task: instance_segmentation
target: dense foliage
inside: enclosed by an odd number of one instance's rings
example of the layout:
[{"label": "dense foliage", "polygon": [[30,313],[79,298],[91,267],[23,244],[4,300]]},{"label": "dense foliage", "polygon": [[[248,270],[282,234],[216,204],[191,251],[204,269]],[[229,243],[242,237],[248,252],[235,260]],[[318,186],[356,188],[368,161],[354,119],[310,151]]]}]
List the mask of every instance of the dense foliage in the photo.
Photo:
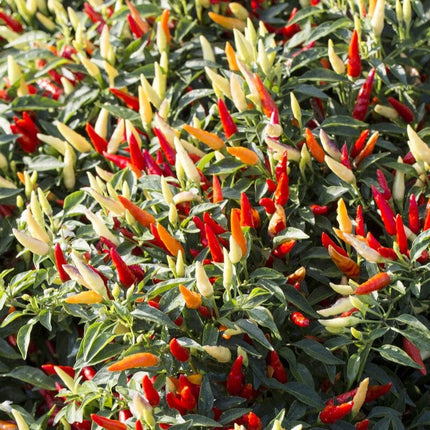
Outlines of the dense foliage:
[{"label": "dense foliage", "polygon": [[319,1],[121,0],[111,1],[5,0],[0,11],[0,318],[0,429],[161,429],[218,428],[231,429],[420,429],[430,425],[429,381],[426,368],[430,350],[430,192],[428,172],[430,168],[430,2],[413,0],[323,0]]}]

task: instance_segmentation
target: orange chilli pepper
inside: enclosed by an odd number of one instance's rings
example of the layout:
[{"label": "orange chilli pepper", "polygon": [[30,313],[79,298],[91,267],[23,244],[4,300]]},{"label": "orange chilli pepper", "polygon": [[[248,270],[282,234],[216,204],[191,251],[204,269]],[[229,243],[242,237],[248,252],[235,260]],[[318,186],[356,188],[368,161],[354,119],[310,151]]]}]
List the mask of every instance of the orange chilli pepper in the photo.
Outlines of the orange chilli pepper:
[{"label": "orange chilli pepper", "polygon": [[222,15],[212,12],[208,12],[209,17],[216,23],[228,30],[231,30],[236,29],[240,31],[244,30],[246,26],[246,22],[236,18],[230,17],[226,17]]},{"label": "orange chilli pepper", "polygon": [[142,209],[136,205],[128,199],[122,196],[117,196],[120,202],[130,213],[135,219],[138,223],[145,227],[148,227],[156,222],[155,217],[148,212]]},{"label": "orange chilli pepper", "polygon": [[337,251],[329,244],[328,251],[330,256],[332,260],[341,272],[350,277],[354,278],[358,277],[360,272],[360,268],[351,258],[344,256]]},{"label": "orange chilli pepper", "polygon": [[238,146],[236,147],[228,147],[227,150],[230,154],[237,158],[245,164],[250,165],[256,165],[259,161],[259,159],[256,153],[250,149],[243,147]]},{"label": "orange chilli pepper", "polygon": [[200,293],[193,292],[188,289],[183,285],[181,285],[183,284],[179,285],[179,289],[185,301],[186,307],[190,309],[199,309],[202,304],[202,301]]},{"label": "orange chilli pepper", "polygon": [[161,224],[157,223],[157,231],[161,240],[169,252],[176,257],[178,256],[179,251],[181,251],[183,256],[184,254],[185,256],[185,252],[180,242],[173,237]]},{"label": "orange chilli pepper", "polygon": [[229,66],[230,71],[238,71],[239,69],[236,58],[236,54],[232,46],[229,42],[226,42],[225,48],[225,52]]},{"label": "orange chilli pepper", "polygon": [[354,294],[358,295],[362,295],[371,293],[371,292],[379,290],[389,285],[391,281],[391,277],[388,273],[382,272],[384,273],[379,273],[373,276],[359,286],[355,289]]},{"label": "orange chilli pepper", "polygon": [[219,150],[223,148],[225,144],[223,140],[218,136],[214,133],[191,126],[187,124],[184,124],[183,127],[187,132],[195,137],[203,143],[209,147],[214,150]]},{"label": "orange chilli pepper", "polygon": [[151,353],[147,352],[141,352],[143,353],[138,353],[127,356],[120,360],[110,365],[108,368],[109,371],[121,371],[139,367],[149,367],[156,366],[159,362],[159,358],[155,355]]},{"label": "orange chilli pepper", "polygon": [[247,251],[247,242],[241,227],[240,212],[239,208],[232,209],[230,217],[231,231],[233,237],[241,249],[242,253],[242,256],[246,255]]},{"label": "orange chilli pepper", "polygon": [[308,128],[305,129],[305,134],[306,144],[311,153],[316,160],[321,163],[324,163],[325,159],[325,153],[323,149],[317,141],[311,130]]},{"label": "orange chilli pepper", "polygon": [[168,24],[169,14],[169,9],[164,9],[161,16],[160,21],[161,25],[166,37],[166,41],[168,45],[170,42],[171,37],[169,28]]},{"label": "orange chilli pepper", "polygon": [[218,203],[222,201],[223,201],[223,195],[221,185],[219,179],[216,175],[213,175],[212,188],[212,199],[213,203]]}]

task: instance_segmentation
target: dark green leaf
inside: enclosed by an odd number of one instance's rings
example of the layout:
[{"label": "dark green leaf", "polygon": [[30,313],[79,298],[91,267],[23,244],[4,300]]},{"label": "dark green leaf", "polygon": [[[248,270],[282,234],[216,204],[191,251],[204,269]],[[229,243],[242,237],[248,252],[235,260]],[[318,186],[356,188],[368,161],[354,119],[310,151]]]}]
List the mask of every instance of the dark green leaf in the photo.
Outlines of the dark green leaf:
[{"label": "dark green leaf", "polygon": [[311,306],[300,292],[295,289],[292,285],[287,284],[284,288],[285,295],[288,301],[292,303],[299,309],[304,312],[308,315],[317,318],[320,316],[316,313]]},{"label": "dark green leaf", "polygon": [[34,367],[28,366],[20,366],[15,368],[10,372],[1,376],[5,377],[6,376],[14,378],[29,384],[37,388],[51,390],[55,390],[55,385],[54,381],[41,370]]},{"label": "dark green leaf", "polygon": [[138,305],[137,309],[132,312],[132,314],[135,318],[149,321],[154,322],[160,325],[172,328],[176,327],[170,318],[163,312],[144,303]]},{"label": "dark green leaf", "polygon": [[337,365],[344,364],[344,361],[334,356],[332,352],[328,349],[315,340],[309,339],[303,339],[293,344],[300,348],[308,355],[316,360],[328,365]]},{"label": "dark green leaf", "polygon": [[227,411],[223,412],[219,420],[219,423],[223,425],[232,422],[238,418],[242,417],[242,416],[251,411],[251,409],[249,408],[234,408]]},{"label": "dark green leaf", "polygon": [[81,191],[76,191],[66,196],[63,207],[64,213],[66,214],[76,207],[78,205],[85,199],[86,195],[84,191],[80,190]]},{"label": "dark green leaf", "polygon": [[416,261],[422,254],[424,250],[428,249],[428,248],[430,244],[430,230],[426,230],[419,234],[413,242],[412,245],[410,249],[410,257],[412,261]]},{"label": "dark green leaf", "polygon": [[31,111],[46,110],[52,108],[58,108],[63,105],[54,99],[45,97],[38,95],[28,95],[15,98],[10,107],[15,111]]},{"label": "dark green leaf", "polygon": [[61,169],[65,166],[63,162],[55,157],[48,155],[41,155],[34,157],[24,157],[24,161],[27,165],[30,170],[34,170],[39,172],[53,170],[57,169]]},{"label": "dark green leaf", "polygon": [[251,337],[250,338],[255,340],[269,350],[273,350],[272,345],[268,342],[266,337],[264,335],[263,331],[255,324],[248,320],[241,319],[236,321],[235,320],[235,324]]},{"label": "dark green leaf", "polygon": [[394,345],[386,344],[379,348],[375,348],[383,358],[389,361],[405,366],[414,367],[412,368],[420,369],[421,367],[411,359],[407,353],[400,348]]},{"label": "dark green leaf", "polygon": [[320,408],[324,406],[323,402],[313,388],[298,382],[290,382],[286,384],[285,391],[286,391],[304,404],[312,406],[316,408]]},{"label": "dark green leaf", "polygon": [[317,81],[336,82],[343,81],[347,81],[347,78],[338,74],[331,70],[322,68],[313,68],[302,75],[298,78],[299,82]]},{"label": "dark green leaf", "polygon": [[27,355],[28,349],[29,344],[31,339],[31,334],[34,324],[35,326],[36,321],[34,320],[29,320],[25,325],[20,328],[17,334],[17,344],[18,348],[20,351],[23,358],[25,359]]}]

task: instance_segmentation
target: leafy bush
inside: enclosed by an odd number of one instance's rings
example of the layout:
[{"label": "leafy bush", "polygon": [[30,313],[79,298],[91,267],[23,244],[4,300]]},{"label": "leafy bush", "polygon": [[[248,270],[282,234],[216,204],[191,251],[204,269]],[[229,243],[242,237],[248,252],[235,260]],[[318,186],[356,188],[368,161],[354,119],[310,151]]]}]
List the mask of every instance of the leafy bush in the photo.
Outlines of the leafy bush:
[{"label": "leafy bush", "polygon": [[1,428],[25,430],[56,427],[76,430],[102,427],[108,430],[213,428],[238,429],[421,429],[430,424],[429,394],[426,360],[430,354],[429,287],[430,199],[428,172],[430,163],[429,1],[317,1],[283,2],[256,0],[230,3],[216,0],[177,1],[6,1],[0,12],[0,123],[1,305]]}]

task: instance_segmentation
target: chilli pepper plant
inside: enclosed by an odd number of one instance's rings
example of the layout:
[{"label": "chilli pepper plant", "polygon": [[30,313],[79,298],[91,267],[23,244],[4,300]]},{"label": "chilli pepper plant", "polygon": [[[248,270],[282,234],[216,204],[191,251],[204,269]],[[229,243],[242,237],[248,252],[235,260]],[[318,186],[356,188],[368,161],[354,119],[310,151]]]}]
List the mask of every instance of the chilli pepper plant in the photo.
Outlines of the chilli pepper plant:
[{"label": "chilli pepper plant", "polygon": [[213,428],[245,430],[279,429],[420,429],[430,425],[428,358],[430,354],[430,85],[430,0],[194,1],[119,0],[21,1],[5,0],[0,4],[0,429],[123,430]]}]

